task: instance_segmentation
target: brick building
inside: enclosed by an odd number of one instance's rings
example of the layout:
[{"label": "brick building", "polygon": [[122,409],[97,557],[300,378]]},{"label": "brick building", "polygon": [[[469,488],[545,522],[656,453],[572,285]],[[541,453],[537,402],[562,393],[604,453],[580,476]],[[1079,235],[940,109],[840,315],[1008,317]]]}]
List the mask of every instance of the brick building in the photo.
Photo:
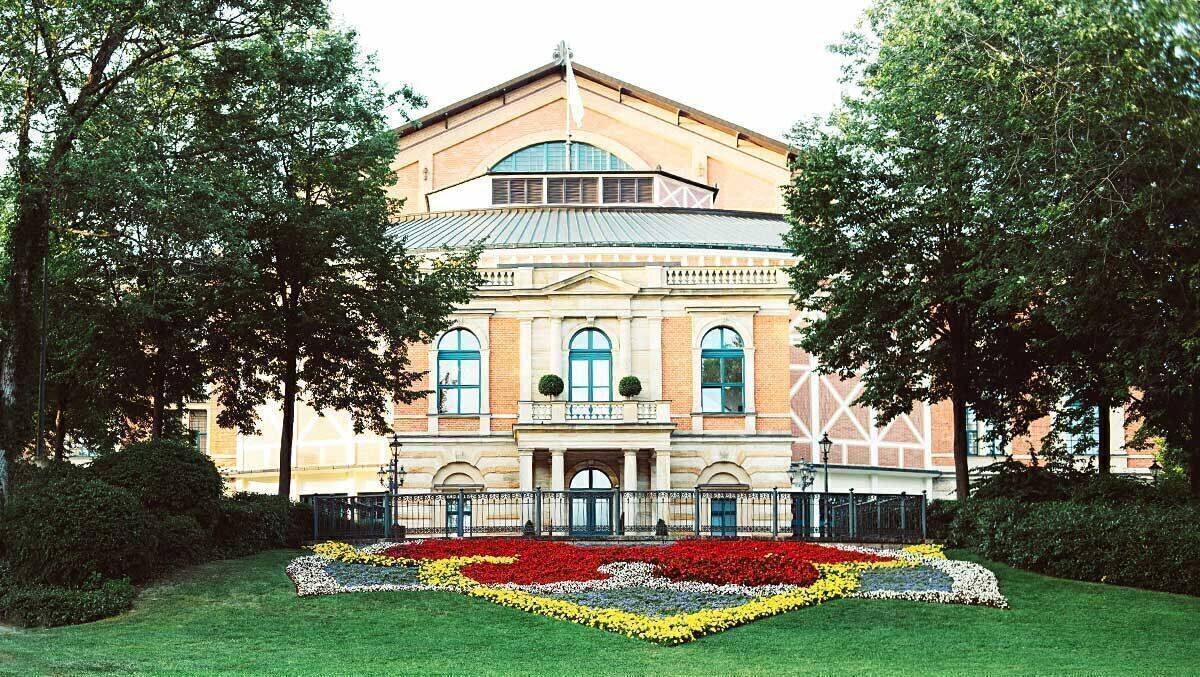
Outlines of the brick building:
[{"label": "brick building", "polygon": [[[405,200],[405,212],[391,231],[413,250],[435,254],[444,247],[484,242],[481,271],[486,283],[435,343],[412,350],[414,368],[428,371],[429,397],[394,408],[394,425],[403,443],[408,491],[592,488],[659,489],[718,487],[731,490],[787,487],[793,461],[820,461],[818,439],[831,438],[830,489],[944,495],[953,490],[950,405],[923,405],[883,426],[869,409],[854,406],[858,383],[817,375],[815,358],[794,347],[797,317],[783,268],[795,263],[780,238],[786,230],[780,188],[788,179],[788,145],[585,67],[574,66],[587,114],[566,140],[567,94],[564,66],[549,64],[421,118],[399,130],[394,195]],[[377,470],[387,452],[387,438],[354,434],[347,415],[298,408],[292,485],[296,495],[378,493]],[[280,413],[275,406],[261,408],[262,434],[248,437],[212,427],[216,411],[197,405],[189,421],[236,489],[269,492],[276,488]],[[1022,458],[1035,440],[1019,440],[1005,449],[989,449],[973,421],[973,465],[1010,451]],[[1114,434],[1114,468],[1146,467],[1150,458],[1123,454],[1124,434]],[[538,393],[538,381],[548,373],[562,377],[566,390],[554,400]],[[624,376],[638,377],[642,393],[627,400],[617,392]],[[1123,431],[1122,412],[1113,411],[1107,423]]]}]

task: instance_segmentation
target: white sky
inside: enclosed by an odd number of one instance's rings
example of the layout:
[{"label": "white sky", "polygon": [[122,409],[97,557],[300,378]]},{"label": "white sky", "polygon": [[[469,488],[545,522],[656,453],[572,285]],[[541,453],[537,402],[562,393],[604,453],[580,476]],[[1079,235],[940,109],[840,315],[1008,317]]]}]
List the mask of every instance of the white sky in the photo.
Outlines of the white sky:
[{"label": "white sky", "polygon": [[829,111],[838,99],[841,60],[825,48],[855,26],[867,0],[739,0],[735,2],[681,2],[609,0],[605,3],[520,0],[512,2],[406,2],[402,0],[332,0],[333,12],[347,25],[357,30],[362,48],[377,55],[383,83],[391,88],[407,83],[428,99],[430,112],[550,62],[555,44],[566,39],[579,63],[774,138],[781,138],[796,120]]}]

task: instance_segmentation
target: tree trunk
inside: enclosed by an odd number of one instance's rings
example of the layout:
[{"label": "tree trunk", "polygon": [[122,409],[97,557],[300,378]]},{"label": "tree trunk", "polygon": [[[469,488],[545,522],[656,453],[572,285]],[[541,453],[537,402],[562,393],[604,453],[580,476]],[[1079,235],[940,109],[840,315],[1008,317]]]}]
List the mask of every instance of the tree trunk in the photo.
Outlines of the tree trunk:
[{"label": "tree trunk", "polygon": [[960,501],[966,501],[970,494],[970,483],[967,448],[967,432],[966,428],[967,414],[967,406],[965,400],[961,397],[952,398],[953,419],[953,451],[956,480],[956,498]]},{"label": "tree trunk", "polygon": [[298,351],[293,343],[289,341],[286,370],[284,381],[283,404],[283,416],[280,443],[279,458],[278,495],[285,497],[290,497],[293,436],[297,393],[297,375]]},{"label": "tree trunk", "polygon": [[65,412],[60,401],[56,408],[55,429],[55,434],[53,446],[54,459],[57,463],[65,460],[65,441],[66,429]]},{"label": "tree trunk", "polygon": [[1098,449],[1097,453],[1098,473],[1103,476],[1111,473],[1111,429],[1109,424],[1110,408],[1106,402],[1103,401],[1097,405],[1098,429]]},{"label": "tree trunk", "polygon": [[8,239],[9,269],[8,289],[3,318],[8,327],[8,335],[0,352],[0,441],[6,462],[16,459],[32,435],[31,419],[35,411],[32,386],[37,354],[38,325],[35,315],[32,291],[46,254],[50,210],[48,194],[39,189],[27,186],[17,205],[18,213]]}]

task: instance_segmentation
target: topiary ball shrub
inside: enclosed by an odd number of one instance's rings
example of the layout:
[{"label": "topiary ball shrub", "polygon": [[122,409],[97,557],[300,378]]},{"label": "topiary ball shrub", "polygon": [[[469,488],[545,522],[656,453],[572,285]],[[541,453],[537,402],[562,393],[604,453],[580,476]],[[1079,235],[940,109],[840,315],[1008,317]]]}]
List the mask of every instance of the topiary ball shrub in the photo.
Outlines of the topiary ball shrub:
[{"label": "topiary ball shrub", "polygon": [[553,398],[561,395],[565,387],[563,380],[559,376],[552,374],[548,374],[542,376],[538,384],[538,390],[540,394]]},{"label": "topiary ball shrub", "polygon": [[621,378],[618,384],[618,391],[622,397],[630,398],[635,397],[642,392],[642,385],[639,378],[635,376],[626,376]]},{"label": "topiary ball shrub", "polygon": [[144,508],[131,492],[95,479],[69,474],[32,485],[27,484],[13,494],[0,515],[0,539],[5,543],[5,555],[17,579],[24,582],[77,587],[97,575],[107,579],[130,578],[136,581],[146,579],[155,568],[156,535]]},{"label": "topiary ball shrub", "polygon": [[210,458],[188,443],[174,440],[161,440],[131,444],[119,451],[101,456],[92,463],[89,469],[95,477],[112,485],[125,488],[133,492],[147,510],[156,515],[170,514],[191,516],[202,527],[211,528],[217,520],[219,511],[218,503],[223,492],[224,484],[219,472]]}]

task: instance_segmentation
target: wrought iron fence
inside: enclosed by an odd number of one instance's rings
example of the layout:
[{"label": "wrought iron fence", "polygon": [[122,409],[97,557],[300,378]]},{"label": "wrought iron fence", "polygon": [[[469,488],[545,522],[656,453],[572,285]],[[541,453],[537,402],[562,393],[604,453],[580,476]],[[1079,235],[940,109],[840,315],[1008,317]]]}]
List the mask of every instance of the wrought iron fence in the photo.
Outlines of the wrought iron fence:
[{"label": "wrought iron fence", "polygon": [[538,489],[531,491],[442,492],[360,496],[313,496],[313,539],[502,536],[597,538],[616,537],[670,538],[691,537],[763,537],[846,542],[921,542],[926,536],[926,498],[924,494],[815,493],[784,490],[760,491],[731,491],[704,489],[657,491],[585,490],[552,491]]}]

